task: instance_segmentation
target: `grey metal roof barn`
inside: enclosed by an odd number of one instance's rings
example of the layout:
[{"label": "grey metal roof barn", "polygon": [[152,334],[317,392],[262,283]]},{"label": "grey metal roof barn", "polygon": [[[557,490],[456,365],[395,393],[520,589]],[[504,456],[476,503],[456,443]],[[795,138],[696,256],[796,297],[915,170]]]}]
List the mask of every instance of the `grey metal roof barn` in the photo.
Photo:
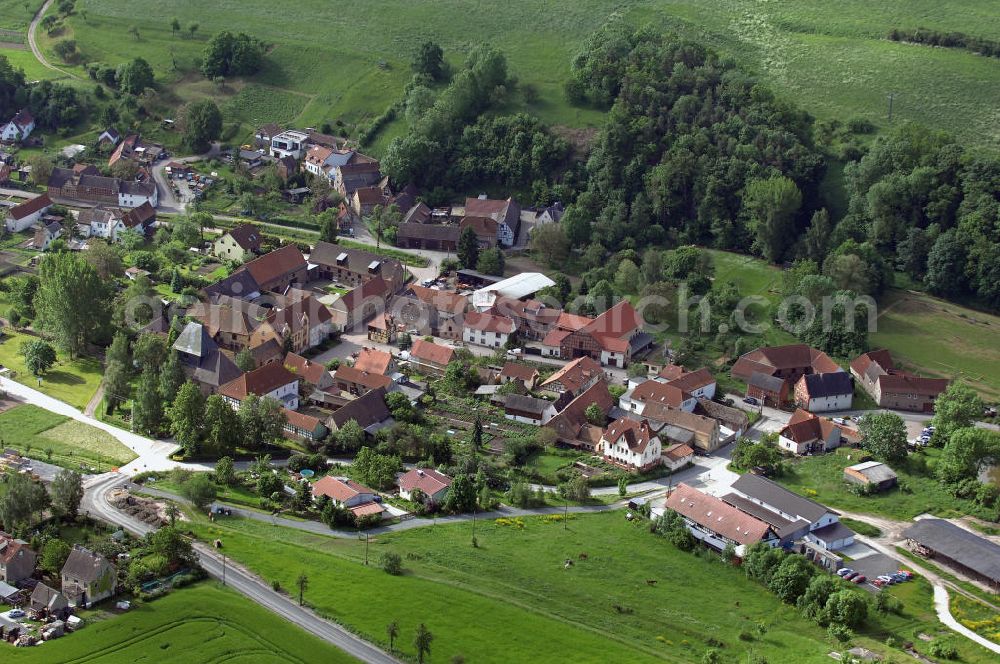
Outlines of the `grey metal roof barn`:
[{"label": "grey metal roof barn", "polygon": [[925,549],[936,559],[945,559],[969,574],[995,585],[1000,583],[1000,546],[942,519],[935,518],[919,519],[915,524],[903,531],[903,536]]}]

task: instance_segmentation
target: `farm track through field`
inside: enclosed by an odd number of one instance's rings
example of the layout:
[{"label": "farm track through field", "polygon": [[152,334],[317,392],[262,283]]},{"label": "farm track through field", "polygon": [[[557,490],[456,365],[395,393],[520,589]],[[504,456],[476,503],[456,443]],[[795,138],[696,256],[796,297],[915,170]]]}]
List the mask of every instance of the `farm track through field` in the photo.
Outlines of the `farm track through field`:
[{"label": "farm track through field", "polygon": [[40,64],[45,67],[74,79],[80,80],[78,76],[74,74],[55,66],[48,62],[37,45],[36,36],[36,32],[39,24],[54,0],[46,0],[30,23],[27,35],[27,40],[33,54]]}]

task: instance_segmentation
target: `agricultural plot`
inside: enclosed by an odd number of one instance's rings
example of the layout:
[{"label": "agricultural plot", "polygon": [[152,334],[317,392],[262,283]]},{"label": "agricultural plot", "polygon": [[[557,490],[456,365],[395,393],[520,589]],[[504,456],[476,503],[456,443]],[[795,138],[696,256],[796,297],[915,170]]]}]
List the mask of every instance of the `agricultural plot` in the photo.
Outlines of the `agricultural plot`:
[{"label": "agricultural plot", "polygon": [[102,616],[100,620],[64,638],[33,648],[17,648],[1,643],[4,663],[27,664],[56,662],[106,664],[153,661],[163,664],[186,664],[190,662],[235,662],[239,664],[258,662],[293,664],[322,661],[336,664],[356,661],[341,651],[284,621],[233,592],[209,582],[176,591],[152,603],[138,604],[127,614]]}]

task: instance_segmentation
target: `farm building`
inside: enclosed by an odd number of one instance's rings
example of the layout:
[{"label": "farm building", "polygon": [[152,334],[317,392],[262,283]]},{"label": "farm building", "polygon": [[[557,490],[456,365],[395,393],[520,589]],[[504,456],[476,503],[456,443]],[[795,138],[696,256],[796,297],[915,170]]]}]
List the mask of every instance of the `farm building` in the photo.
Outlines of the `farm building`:
[{"label": "farm building", "polygon": [[936,518],[928,518],[919,520],[902,533],[911,549],[918,553],[955,569],[966,576],[988,584],[995,590],[1000,589],[1000,546],[982,537],[976,535],[945,520]]},{"label": "farm building", "polygon": [[868,487],[870,490],[879,491],[894,487],[897,482],[897,475],[893,470],[883,463],[872,461],[852,465],[844,469],[844,477],[846,481]]}]

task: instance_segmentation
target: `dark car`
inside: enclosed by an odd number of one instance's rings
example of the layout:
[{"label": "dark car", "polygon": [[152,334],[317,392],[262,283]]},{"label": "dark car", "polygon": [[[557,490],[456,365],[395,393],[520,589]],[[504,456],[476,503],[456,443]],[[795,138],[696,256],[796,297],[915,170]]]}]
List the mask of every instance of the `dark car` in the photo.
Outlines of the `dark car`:
[{"label": "dark car", "polygon": [[849,579],[853,582],[851,583],[860,584],[866,581],[866,576],[860,574],[851,579]]},{"label": "dark car", "polygon": [[742,400],[746,403],[752,405],[757,405],[758,403],[756,398],[752,397],[746,397]]}]

